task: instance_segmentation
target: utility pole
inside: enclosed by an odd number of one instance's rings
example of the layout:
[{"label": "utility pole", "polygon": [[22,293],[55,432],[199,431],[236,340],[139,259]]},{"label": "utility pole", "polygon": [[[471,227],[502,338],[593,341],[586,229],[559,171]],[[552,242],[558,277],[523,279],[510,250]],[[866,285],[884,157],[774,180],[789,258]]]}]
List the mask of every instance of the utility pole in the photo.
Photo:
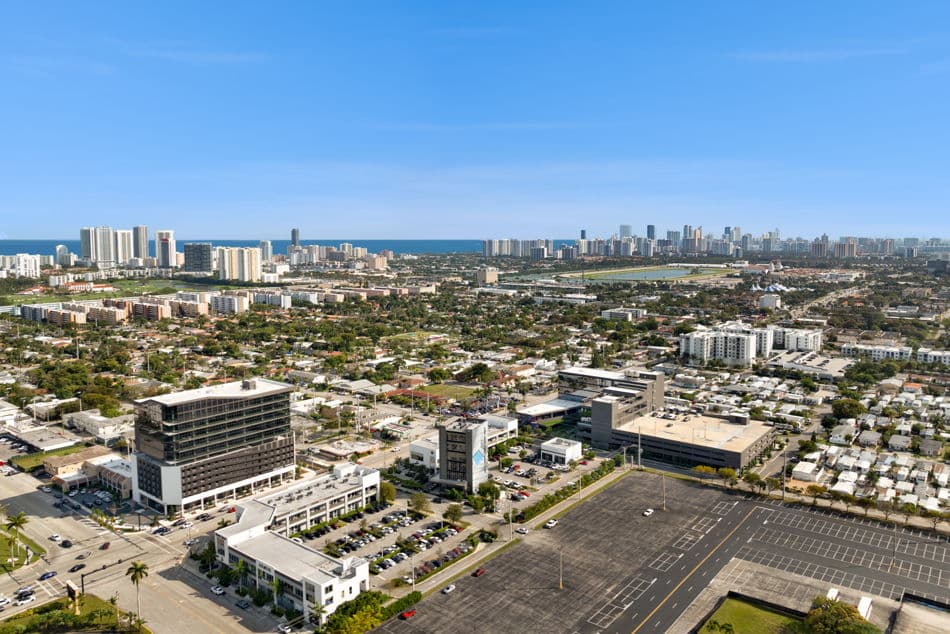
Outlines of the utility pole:
[{"label": "utility pole", "polygon": [[667,510],[666,501],[666,497],[665,476],[665,472],[661,472],[662,487],[663,493],[663,503],[662,510],[665,511]]},{"label": "utility pole", "polygon": [[642,454],[641,433],[638,428],[638,456],[637,454],[638,462],[638,470],[643,470],[642,463]]},{"label": "utility pole", "polygon": [[559,551],[559,589],[563,591],[563,546]]},{"label": "utility pole", "polygon": [[782,481],[782,502],[785,503],[786,490],[787,458],[787,451],[783,451],[783,458]]}]

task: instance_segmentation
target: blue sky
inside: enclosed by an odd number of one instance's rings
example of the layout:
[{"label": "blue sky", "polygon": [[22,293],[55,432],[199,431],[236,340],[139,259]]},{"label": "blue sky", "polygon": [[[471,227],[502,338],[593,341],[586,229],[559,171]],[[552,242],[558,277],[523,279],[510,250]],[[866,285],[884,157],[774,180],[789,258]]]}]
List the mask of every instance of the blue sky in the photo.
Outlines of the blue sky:
[{"label": "blue sky", "polygon": [[660,228],[740,226],[755,233],[780,227],[783,236],[829,234],[950,236],[950,3],[763,2],[212,2],[102,3],[3,3],[0,12],[0,238],[72,238],[87,224],[173,228],[181,237],[280,238],[299,225],[305,238],[402,238],[571,237],[584,227],[590,235],[609,235],[626,222],[642,235],[648,222]]}]

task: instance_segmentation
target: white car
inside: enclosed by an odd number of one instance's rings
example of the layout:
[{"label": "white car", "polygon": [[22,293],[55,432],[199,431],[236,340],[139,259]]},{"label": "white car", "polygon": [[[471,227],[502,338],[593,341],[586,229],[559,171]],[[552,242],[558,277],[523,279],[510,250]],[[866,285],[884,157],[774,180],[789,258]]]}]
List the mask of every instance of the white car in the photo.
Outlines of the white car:
[{"label": "white car", "polygon": [[214,586],[212,587],[211,588],[211,592],[216,595],[220,596],[224,594],[225,592],[224,588],[220,586]]},{"label": "white car", "polygon": [[7,605],[11,603],[11,599],[7,597],[0,597],[0,607],[6,606]]},{"label": "white car", "polygon": [[654,512],[654,509],[650,508],[648,508],[643,512],[643,516],[647,517],[651,516]]},{"label": "white car", "polygon": [[293,630],[290,625],[285,624],[281,624],[277,626],[277,631],[283,634],[290,634]]},{"label": "white car", "polygon": [[15,603],[16,606],[23,606],[35,601],[36,599],[35,595],[31,595],[17,600]]},{"label": "white car", "polygon": [[525,527],[519,527],[515,532],[522,535],[525,535],[529,533],[529,529]]},{"label": "white car", "polygon": [[558,524],[558,520],[553,518],[549,520],[544,524],[545,528],[549,529],[553,528]]},{"label": "white car", "polygon": [[450,585],[443,588],[442,593],[444,594],[448,594],[454,591],[456,588],[455,584],[450,584]]},{"label": "white car", "polygon": [[48,538],[52,541],[57,543],[61,541],[61,536],[58,534],[53,534]]}]

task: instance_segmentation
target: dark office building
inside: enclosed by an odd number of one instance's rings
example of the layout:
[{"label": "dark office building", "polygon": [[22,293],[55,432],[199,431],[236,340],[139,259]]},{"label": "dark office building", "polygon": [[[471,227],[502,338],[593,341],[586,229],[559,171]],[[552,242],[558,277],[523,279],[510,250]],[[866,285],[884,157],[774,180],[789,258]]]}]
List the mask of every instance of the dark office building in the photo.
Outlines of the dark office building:
[{"label": "dark office building", "polygon": [[294,477],[295,465],[294,442],[290,424],[290,385],[263,379],[255,379],[235,382],[144,399],[136,403],[136,431],[132,470],[134,500],[167,514],[195,508],[213,507],[219,503],[252,493],[257,489]]},{"label": "dark office building", "polygon": [[186,243],[184,246],[184,272],[209,272],[213,271],[212,247],[211,243]]},{"label": "dark office building", "polygon": [[300,247],[300,232],[299,228],[293,228],[291,232],[291,246],[296,247]]}]

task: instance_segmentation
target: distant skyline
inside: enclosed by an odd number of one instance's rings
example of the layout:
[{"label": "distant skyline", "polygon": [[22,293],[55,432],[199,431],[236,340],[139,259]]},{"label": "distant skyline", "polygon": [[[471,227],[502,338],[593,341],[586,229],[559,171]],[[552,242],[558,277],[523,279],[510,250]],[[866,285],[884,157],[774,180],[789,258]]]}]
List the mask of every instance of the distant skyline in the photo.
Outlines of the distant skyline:
[{"label": "distant skyline", "polygon": [[929,1],[901,5],[879,2],[720,3],[548,2],[451,4],[432,2],[167,3],[144,5],[102,1],[30,3],[0,7],[0,130],[0,239],[75,239],[80,225],[147,226],[206,239],[282,239],[299,226],[302,239],[391,239],[574,238],[581,229],[606,237],[628,223],[638,235],[692,224],[718,233],[728,224],[756,234],[778,227],[784,236],[950,237],[950,3]]}]

